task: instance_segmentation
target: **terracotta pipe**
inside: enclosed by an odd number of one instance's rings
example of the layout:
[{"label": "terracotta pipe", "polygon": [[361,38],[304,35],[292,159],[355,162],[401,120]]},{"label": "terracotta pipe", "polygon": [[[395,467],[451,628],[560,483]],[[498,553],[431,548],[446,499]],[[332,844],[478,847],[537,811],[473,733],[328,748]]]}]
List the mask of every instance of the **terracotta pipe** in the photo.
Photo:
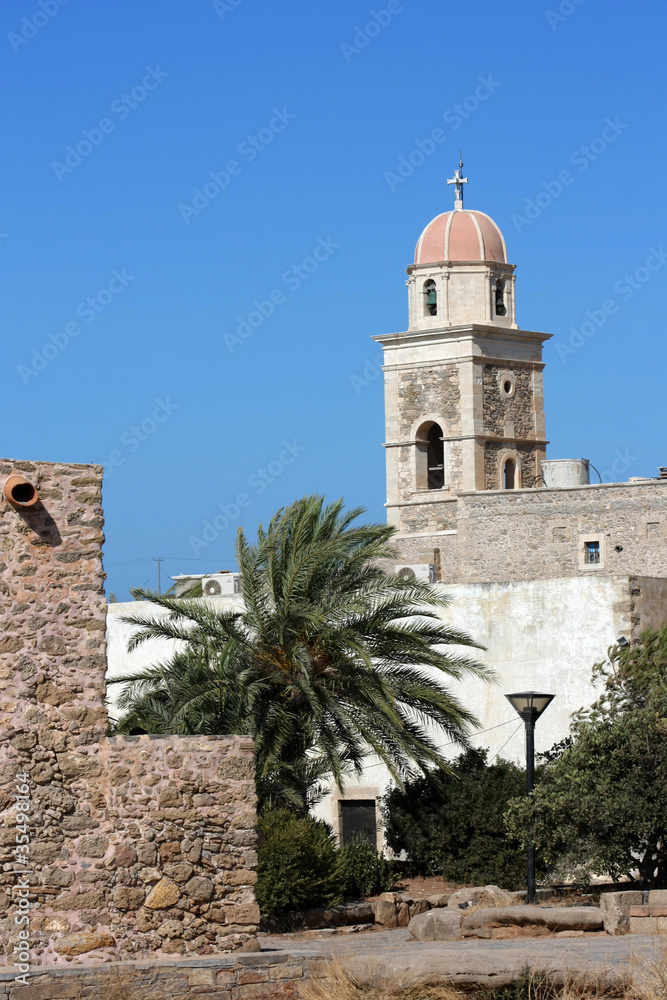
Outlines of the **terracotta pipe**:
[{"label": "terracotta pipe", "polygon": [[5,483],[3,492],[6,499],[15,507],[19,509],[29,509],[35,507],[39,501],[39,495],[35,486],[19,474],[14,473],[9,476]]}]

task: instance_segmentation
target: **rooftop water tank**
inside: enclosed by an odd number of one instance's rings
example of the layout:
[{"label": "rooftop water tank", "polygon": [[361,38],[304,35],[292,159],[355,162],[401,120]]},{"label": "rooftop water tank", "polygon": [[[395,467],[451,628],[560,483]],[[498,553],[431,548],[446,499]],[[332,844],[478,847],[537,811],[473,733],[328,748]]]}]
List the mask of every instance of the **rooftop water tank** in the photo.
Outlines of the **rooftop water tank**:
[{"label": "rooftop water tank", "polygon": [[573,459],[569,460],[546,460],[541,463],[542,475],[545,487],[556,488],[563,488],[586,485],[590,484],[589,467],[589,460],[583,459]]}]

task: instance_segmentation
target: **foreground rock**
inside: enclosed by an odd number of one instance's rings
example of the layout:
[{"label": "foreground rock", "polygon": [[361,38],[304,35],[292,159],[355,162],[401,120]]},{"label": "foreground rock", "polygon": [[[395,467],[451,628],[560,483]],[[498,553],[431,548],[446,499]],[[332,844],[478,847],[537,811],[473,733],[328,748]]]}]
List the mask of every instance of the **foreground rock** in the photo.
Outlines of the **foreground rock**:
[{"label": "foreground rock", "polygon": [[512,906],[479,909],[470,913],[453,908],[433,909],[411,918],[408,928],[410,933],[417,941],[452,941],[467,937],[491,937],[493,931],[510,928],[524,929],[528,937],[532,929],[536,934],[547,932],[576,934],[582,932],[603,930],[603,918],[599,909],[592,907],[558,907]]},{"label": "foreground rock", "polygon": [[603,893],[600,898],[600,910],[603,918],[605,931],[610,934],[617,935],[630,933],[630,910],[631,906],[641,905],[643,901],[643,894],[640,890]]},{"label": "foreground rock", "polygon": [[472,906],[493,907],[507,907],[515,903],[514,894],[494,885],[488,885],[484,887],[465,888],[458,890],[449,896],[447,906],[453,909],[465,909]]},{"label": "foreground rock", "polygon": [[578,931],[595,931],[603,929],[603,919],[600,909],[593,907],[542,907],[527,905],[525,906],[501,907],[478,910],[463,917],[461,929],[464,936],[478,936],[480,931],[490,931],[496,928],[510,927],[531,928],[543,928],[553,932]]},{"label": "foreground rock", "polygon": [[460,936],[462,917],[461,911],[445,908],[440,908],[427,911],[412,918],[408,925],[409,932],[417,941],[456,941]]}]

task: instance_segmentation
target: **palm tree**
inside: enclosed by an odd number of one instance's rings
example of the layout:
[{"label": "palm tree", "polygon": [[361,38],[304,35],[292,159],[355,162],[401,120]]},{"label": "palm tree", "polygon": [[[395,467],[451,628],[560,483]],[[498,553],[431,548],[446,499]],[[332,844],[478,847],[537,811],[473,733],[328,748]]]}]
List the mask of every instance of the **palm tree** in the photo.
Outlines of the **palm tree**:
[{"label": "palm tree", "polygon": [[240,529],[236,546],[244,610],[219,610],[215,602],[186,600],[136,589],[132,596],[162,608],[167,614],[136,613],[123,618],[136,628],[130,649],[151,638],[177,640],[177,651],[167,662],[113,681],[127,684],[118,702],[127,713],[120,723],[120,730],[214,734],[247,733],[255,738],[258,784],[266,797],[280,796],[279,788],[303,802],[325,775],[333,778],[340,788],[349,773],[360,772],[368,756],[377,755],[398,782],[433,768],[448,768],[439,748],[443,736],[465,748],[476,719],[444,685],[443,680],[491,676],[486,667],[445,647],[478,645],[467,635],[444,624],[439,613],[450,601],[426,584],[398,579],[384,569],[381,561],[398,558],[391,541],[395,529],[381,524],[354,524],[363,509],[344,511],[342,499],[327,506],[322,497],[309,496],[279,511],[252,546]]}]

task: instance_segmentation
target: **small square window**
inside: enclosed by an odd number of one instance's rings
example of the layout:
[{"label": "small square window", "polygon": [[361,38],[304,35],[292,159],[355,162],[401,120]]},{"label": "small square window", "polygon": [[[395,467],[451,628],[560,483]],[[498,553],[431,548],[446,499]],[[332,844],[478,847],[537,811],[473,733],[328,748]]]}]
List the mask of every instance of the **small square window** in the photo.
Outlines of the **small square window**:
[{"label": "small square window", "polygon": [[567,535],[567,527],[563,526],[557,526],[553,528],[553,542],[565,542],[568,540]]},{"label": "small square window", "polygon": [[584,544],[584,561],[586,565],[600,564],[600,541],[586,541]]},{"label": "small square window", "polygon": [[659,535],[660,522],[647,522],[646,527],[646,533],[647,537],[655,537]]}]

